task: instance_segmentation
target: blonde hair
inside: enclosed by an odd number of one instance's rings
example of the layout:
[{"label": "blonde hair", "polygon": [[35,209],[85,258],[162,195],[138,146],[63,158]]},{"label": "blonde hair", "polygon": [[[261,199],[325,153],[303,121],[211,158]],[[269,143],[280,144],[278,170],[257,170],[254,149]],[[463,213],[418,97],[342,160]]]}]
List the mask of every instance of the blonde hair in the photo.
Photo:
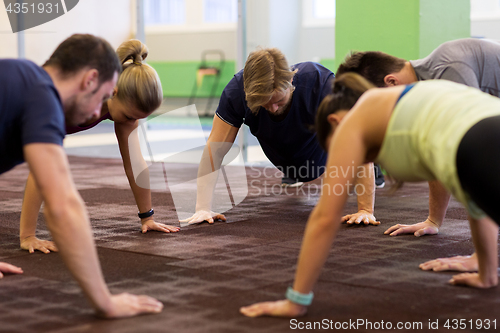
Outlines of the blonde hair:
[{"label": "blonde hair", "polygon": [[293,92],[294,88],[291,82],[297,70],[291,70],[285,57],[279,49],[275,48],[269,48],[253,51],[249,56],[246,62],[243,74],[245,95],[248,106],[253,113],[257,114],[260,107],[268,102],[272,97],[275,92],[283,92],[290,87]]},{"label": "blonde hair", "polygon": [[121,101],[131,104],[144,113],[150,114],[161,105],[163,97],[162,86],[157,72],[150,66],[144,62],[148,54],[148,47],[138,40],[133,39],[123,43],[119,47],[116,52],[123,67],[123,71],[118,80],[117,85],[117,93],[116,97]]}]

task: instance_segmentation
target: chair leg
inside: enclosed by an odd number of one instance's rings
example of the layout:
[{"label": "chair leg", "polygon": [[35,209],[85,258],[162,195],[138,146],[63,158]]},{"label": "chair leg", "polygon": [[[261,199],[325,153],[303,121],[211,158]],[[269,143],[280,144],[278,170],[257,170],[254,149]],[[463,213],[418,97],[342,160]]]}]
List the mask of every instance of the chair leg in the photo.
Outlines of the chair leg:
[{"label": "chair leg", "polygon": [[213,100],[215,96],[216,90],[217,90],[220,78],[220,70],[216,75],[212,87],[206,107],[204,116],[207,117],[209,116],[209,111],[212,104]]}]

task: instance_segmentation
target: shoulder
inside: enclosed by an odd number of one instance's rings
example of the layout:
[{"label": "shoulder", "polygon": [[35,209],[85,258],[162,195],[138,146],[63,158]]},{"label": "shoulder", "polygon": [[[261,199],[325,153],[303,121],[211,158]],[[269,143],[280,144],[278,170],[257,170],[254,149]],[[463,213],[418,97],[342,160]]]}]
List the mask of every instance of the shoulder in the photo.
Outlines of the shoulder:
[{"label": "shoulder", "polygon": [[326,76],[333,75],[333,72],[332,72],[321,64],[313,62],[301,62],[291,66],[292,70],[297,70],[297,74],[295,75],[324,75]]},{"label": "shoulder", "polygon": [[478,45],[478,40],[470,38],[465,38],[467,39],[459,39],[445,42],[438,46],[435,50],[436,51],[445,51],[447,50],[460,48],[474,46]]},{"label": "shoulder", "polygon": [[42,68],[34,64],[27,64],[35,73],[30,73],[23,77],[24,82],[19,82],[18,87],[23,89],[23,92],[25,96],[24,102],[25,108],[30,110],[35,113],[44,112],[47,114],[63,114],[64,118],[62,103],[59,93],[47,72]]},{"label": "shoulder", "polygon": [[227,88],[243,88],[243,83],[244,79],[243,74],[243,70],[238,71],[229,82],[226,87]]},{"label": "shoulder", "polygon": [[224,89],[224,93],[222,98],[230,98],[230,99],[239,97],[244,90],[243,74],[243,70],[241,70],[233,76],[233,77],[227,84]]},{"label": "shoulder", "polygon": [[313,89],[315,86],[321,90],[327,84],[329,89],[332,81],[334,77],[333,72],[318,63],[310,62],[302,62],[304,63],[299,63],[292,66],[292,70],[298,70],[293,79],[293,85],[297,87],[303,86],[308,89]]},{"label": "shoulder", "polygon": [[375,145],[381,144],[388,124],[397,101],[402,92],[406,86],[398,86],[387,88],[373,88],[364,93],[350,112],[351,127],[359,129],[362,132],[366,142]]},{"label": "shoulder", "polygon": [[374,88],[370,89],[363,94],[359,99],[353,108],[354,109],[359,109],[368,110],[377,108],[386,104],[390,106],[394,107],[395,103],[406,86],[402,85],[398,86],[386,88]]},{"label": "shoulder", "polygon": [[27,96],[33,90],[54,91],[58,97],[57,91],[50,76],[44,69],[33,62],[25,59],[7,59],[5,60],[0,60],[0,73],[2,73],[2,77],[8,81],[9,85],[15,85],[18,89],[22,89]]},{"label": "shoulder", "polygon": [[33,98],[31,100],[36,103],[38,101],[42,99],[49,100],[55,104],[62,107],[62,104],[59,93],[55,87],[52,82],[42,81],[32,85],[28,90],[28,95],[32,95]]},{"label": "shoulder", "polygon": [[466,38],[446,42],[437,47],[433,53],[441,54],[442,53],[448,54],[455,57],[460,56],[464,54],[475,54],[478,52],[485,52],[492,51],[496,53],[500,52],[500,43],[490,40],[484,39]]},{"label": "shoulder", "polygon": [[[43,68],[31,61],[26,59],[0,59],[0,66],[2,74],[5,74],[11,72],[15,72],[21,75],[42,75],[46,73]],[[14,77],[10,79],[15,79]]]}]

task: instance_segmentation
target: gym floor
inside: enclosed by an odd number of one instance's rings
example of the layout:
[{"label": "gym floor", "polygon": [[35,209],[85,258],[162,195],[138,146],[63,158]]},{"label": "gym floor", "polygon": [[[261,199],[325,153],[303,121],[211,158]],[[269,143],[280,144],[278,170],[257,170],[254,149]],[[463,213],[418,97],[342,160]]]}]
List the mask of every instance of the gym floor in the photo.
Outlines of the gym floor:
[{"label": "gym floor", "polygon": [[[403,188],[391,195],[388,188],[377,190],[376,215],[383,223],[379,226],[341,226],[315,290],[315,298],[306,316],[295,321],[279,318],[246,318],[238,313],[239,307],[259,301],[282,299],[287,286],[292,283],[303,232],[308,216],[318,199],[318,181],[306,184],[302,188],[280,193],[280,179],[278,171],[266,177],[260,172],[267,164],[256,156],[256,164],[246,168],[249,191],[246,200],[225,213],[229,221],[183,227],[179,233],[165,234],[156,232],[140,233],[137,209],[120,161],[105,145],[90,147],[75,144],[68,152],[74,180],[87,205],[102,267],[108,286],[113,293],[128,292],[156,297],[166,305],[162,313],[121,320],[102,320],[95,317],[88,303],[64,266],[58,254],[28,253],[19,249],[18,230],[24,183],[28,173],[26,165],[22,165],[0,176],[0,218],[2,225],[0,232],[0,260],[22,267],[25,274],[5,276],[0,282],[0,332],[283,332],[320,322],[330,329],[341,328],[357,332],[382,331],[396,330],[398,322],[414,331],[429,331],[429,324],[438,324],[438,331],[453,331],[454,324],[460,332],[476,331],[480,322],[484,331],[488,320],[491,327],[485,331],[496,331],[499,326],[500,288],[479,290],[446,284],[453,272],[423,272],[417,267],[421,262],[439,257],[471,254],[473,250],[465,210],[453,199],[439,235],[418,238],[411,235],[392,237],[383,235],[383,231],[395,223],[417,223],[427,216],[428,189],[426,184],[405,184]],[[171,193],[169,189],[152,191],[156,221],[179,226]],[[170,163],[166,164],[168,183],[179,183],[184,172],[196,172],[197,164]],[[38,238],[50,238],[41,213],[38,228]],[[93,134],[110,133],[111,124],[103,124],[95,128]],[[356,211],[356,198],[350,197],[344,212]],[[107,158],[92,157],[96,151]]]}]

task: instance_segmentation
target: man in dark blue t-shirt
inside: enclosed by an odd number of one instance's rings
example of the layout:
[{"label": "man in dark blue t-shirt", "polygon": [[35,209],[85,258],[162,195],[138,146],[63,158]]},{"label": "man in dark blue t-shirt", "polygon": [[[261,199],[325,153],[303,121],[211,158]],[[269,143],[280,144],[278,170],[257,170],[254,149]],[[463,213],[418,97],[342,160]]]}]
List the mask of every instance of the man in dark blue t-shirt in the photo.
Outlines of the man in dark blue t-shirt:
[{"label": "man in dark blue t-shirt", "polygon": [[257,50],[250,54],[243,70],[236,74],[224,89],[213,122],[212,130],[198,171],[196,212],[193,216],[180,222],[197,223],[205,220],[212,224],[214,218],[225,220],[224,215],[211,212],[211,204],[217,175],[211,171],[218,169],[224,156],[231,146],[220,143],[234,143],[239,127],[244,123],[248,125],[252,134],[256,136],[265,154],[272,163],[284,173],[285,177],[297,182],[306,182],[316,179],[323,173],[326,160],[326,154],[319,145],[315,133],[309,128],[314,124],[317,109],[323,98],[331,92],[331,82],[335,76],[332,72],[319,64],[310,62],[299,63],[290,68],[284,55],[277,48]]},{"label": "man in dark blue t-shirt", "polygon": [[323,98],[331,92],[331,81],[334,77],[333,73],[319,64],[310,62],[304,62],[292,66],[290,73],[294,73],[293,82],[283,93],[277,93],[268,103],[257,104],[254,112],[249,108],[245,95],[243,70],[236,74],[223,91],[216,114],[220,120],[236,129],[244,123],[249,126],[250,131],[258,140],[267,158],[279,169],[284,173],[286,178],[302,182],[307,182],[318,178],[321,174],[326,161],[326,154],[317,142],[316,136],[309,126],[314,124],[316,111]]},{"label": "man in dark blue t-shirt", "polygon": [[[29,61],[8,59],[0,60],[0,173],[5,172],[26,160],[45,203],[46,221],[55,242],[68,268],[76,279],[98,314],[110,318],[130,316],[145,312],[160,312],[162,307],[161,303],[147,296],[137,297],[127,294],[111,295],[105,284],[100,267],[85,206],[73,183],[62,143],[65,133],[65,125],[78,125],[99,115],[103,101],[111,96],[121,70],[121,65],[112,47],[103,39],[90,35],[73,35],[61,44],[42,68]],[[22,273],[21,269],[12,265],[0,262],[0,278],[5,273]]]}]

